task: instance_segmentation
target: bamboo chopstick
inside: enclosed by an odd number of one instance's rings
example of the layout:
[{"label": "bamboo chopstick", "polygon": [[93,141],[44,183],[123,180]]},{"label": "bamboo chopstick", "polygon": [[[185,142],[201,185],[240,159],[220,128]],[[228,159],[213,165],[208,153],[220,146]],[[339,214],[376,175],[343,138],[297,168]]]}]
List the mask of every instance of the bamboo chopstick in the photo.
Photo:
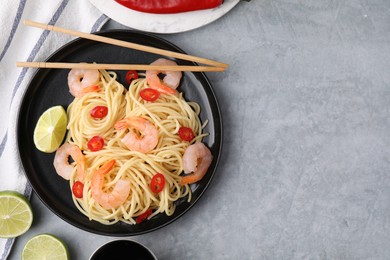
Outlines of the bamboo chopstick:
[{"label": "bamboo chopstick", "polygon": [[147,70],[170,71],[181,71],[204,72],[220,72],[226,69],[221,67],[207,66],[163,66],[153,65],[131,64],[108,64],[86,63],[72,63],[50,62],[16,62],[17,67],[45,68],[72,69],[74,68],[79,69],[101,69],[124,70]]},{"label": "bamboo chopstick", "polygon": [[41,23],[29,20],[25,20],[22,22],[26,25],[43,29],[53,31],[59,32],[79,37],[101,42],[105,43],[119,46],[138,50],[170,57],[196,62],[203,64],[219,67],[226,68],[229,66],[228,64],[219,62],[213,60],[176,52],[161,49],[157,48],[120,40],[110,38],[93,34],[86,33],[78,31],[67,29],[51,25]]}]

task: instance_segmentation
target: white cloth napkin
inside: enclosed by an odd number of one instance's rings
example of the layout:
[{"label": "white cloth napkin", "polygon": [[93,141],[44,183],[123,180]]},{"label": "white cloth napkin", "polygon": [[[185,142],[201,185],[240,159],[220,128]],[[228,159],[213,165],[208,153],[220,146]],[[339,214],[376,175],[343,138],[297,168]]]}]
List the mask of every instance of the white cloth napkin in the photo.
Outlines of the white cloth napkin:
[{"label": "white cloth napkin", "polygon": [[[108,19],[87,0],[2,0],[0,10],[0,102],[2,109],[0,113],[0,190],[15,190],[30,198],[31,188],[24,174],[18,152],[16,134],[17,114],[24,92],[36,69],[16,67],[15,61],[43,61],[57,49],[74,38],[74,37],[54,32],[47,31],[23,25],[22,21],[26,19],[85,32],[96,32]],[[14,239],[0,239],[0,259],[6,259],[11,249]]]}]

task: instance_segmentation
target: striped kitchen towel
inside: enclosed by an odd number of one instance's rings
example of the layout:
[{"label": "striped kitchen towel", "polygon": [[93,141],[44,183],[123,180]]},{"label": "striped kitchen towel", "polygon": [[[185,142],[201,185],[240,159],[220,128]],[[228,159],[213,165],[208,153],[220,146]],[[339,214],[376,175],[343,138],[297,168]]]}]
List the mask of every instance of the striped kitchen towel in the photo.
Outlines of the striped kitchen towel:
[{"label": "striped kitchen towel", "polygon": [[[15,66],[15,61],[42,61],[64,44],[70,41],[75,37],[43,30],[23,25],[23,20],[26,19],[81,31],[86,32],[96,32],[109,19],[86,0],[1,0],[0,17],[0,102],[3,110],[0,114],[0,190],[15,190],[30,198],[31,188],[25,177],[17,149],[16,130],[17,115],[21,100],[28,84],[36,70],[29,68],[19,68]],[[0,238],[0,259],[6,259],[15,239],[6,239]]]}]

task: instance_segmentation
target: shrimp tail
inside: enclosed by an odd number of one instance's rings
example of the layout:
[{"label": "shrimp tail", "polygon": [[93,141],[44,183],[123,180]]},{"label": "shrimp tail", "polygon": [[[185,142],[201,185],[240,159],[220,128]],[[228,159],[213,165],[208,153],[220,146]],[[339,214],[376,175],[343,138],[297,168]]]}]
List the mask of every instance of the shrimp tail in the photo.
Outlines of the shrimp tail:
[{"label": "shrimp tail", "polygon": [[114,166],[116,162],[116,161],[117,160],[113,159],[111,160],[98,169],[95,173],[95,174],[99,175],[103,175],[109,172]]},{"label": "shrimp tail", "polygon": [[120,130],[127,128],[129,124],[128,125],[127,119],[122,119],[124,120],[121,120],[115,123],[114,128]]},{"label": "shrimp tail", "polygon": [[84,93],[93,92],[98,92],[100,91],[100,87],[98,85],[95,85],[91,86],[83,88],[82,92]]},{"label": "shrimp tail", "polygon": [[167,86],[156,76],[155,78],[147,78],[147,82],[150,87],[156,90],[157,90],[162,93],[167,94],[176,94],[176,89],[173,89]]},{"label": "shrimp tail", "polygon": [[77,178],[80,180],[78,181],[84,182],[85,172],[85,162],[81,162],[81,163],[77,165]]}]

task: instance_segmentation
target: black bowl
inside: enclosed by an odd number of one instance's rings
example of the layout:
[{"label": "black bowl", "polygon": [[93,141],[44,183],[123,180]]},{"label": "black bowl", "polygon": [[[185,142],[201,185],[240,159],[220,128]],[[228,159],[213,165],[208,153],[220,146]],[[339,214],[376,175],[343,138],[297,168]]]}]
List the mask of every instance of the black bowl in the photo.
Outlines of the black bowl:
[{"label": "black bowl", "polygon": [[[60,217],[69,223],[81,229],[94,233],[113,236],[126,236],[137,235],[152,231],[171,223],[183,215],[198,201],[209,185],[216,170],[222,147],[222,125],[220,112],[216,98],[209,81],[204,73],[185,72],[178,90],[183,92],[186,100],[198,102],[202,110],[200,116],[202,122],[209,121],[205,129],[210,135],[202,140],[210,149],[214,157],[208,172],[202,180],[191,186],[192,192],[192,200],[188,203],[185,198],[177,201],[175,213],[171,216],[160,214],[138,225],[131,225],[123,223],[119,223],[112,225],[104,225],[95,221],[91,221],[78,210],[73,203],[71,196],[71,190],[68,182],[57,175],[53,166],[54,153],[49,154],[38,151],[35,147],[33,141],[33,132],[38,119],[43,112],[50,107],[61,104],[66,109],[73,99],[69,92],[67,84],[67,75],[70,70],[60,69],[39,69],[31,81],[24,95],[19,112],[17,132],[19,154],[27,177],[34,191],[47,207]],[[57,62],[80,62],[149,64],[161,56],[83,39],[76,39],[58,50],[46,61]],[[99,35],[177,52],[185,53],[173,44],[150,34],[125,30],[112,30],[98,33]],[[126,71],[116,71],[120,80],[123,84]],[[192,62],[177,60],[178,65],[198,65]]]},{"label": "black bowl", "polygon": [[157,258],[152,251],[145,246],[135,241],[129,240],[115,240],[105,244],[100,247],[94,252],[90,258],[90,260],[157,260]]}]

